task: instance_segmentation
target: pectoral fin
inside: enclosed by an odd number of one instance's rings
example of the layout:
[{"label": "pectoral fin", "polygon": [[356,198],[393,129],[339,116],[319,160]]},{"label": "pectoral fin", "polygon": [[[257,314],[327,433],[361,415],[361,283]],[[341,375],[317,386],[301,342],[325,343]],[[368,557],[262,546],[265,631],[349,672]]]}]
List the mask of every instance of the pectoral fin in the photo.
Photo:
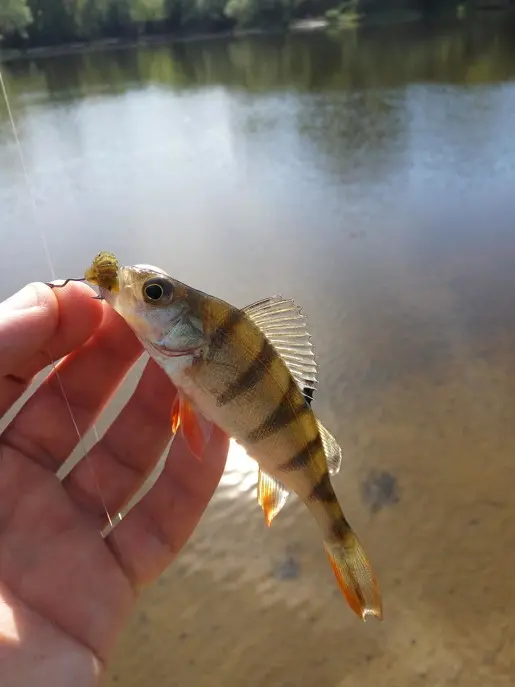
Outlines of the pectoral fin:
[{"label": "pectoral fin", "polygon": [[177,394],[172,409],[171,417],[172,431],[175,435],[179,429],[187,443],[190,450],[195,457],[201,461],[211,434],[212,424],[205,428],[202,425],[201,419],[188,401],[179,394]]},{"label": "pectoral fin", "polygon": [[177,394],[174,400],[172,408],[171,417],[172,431],[175,436],[180,426],[181,422],[181,401],[180,396],[181,395]]},{"label": "pectoral fin", "polygon": [[258,477],[258,494],[257,492],[258,501],[263,510],[267,526],[270,526],[274,518],[284,506],[288,498],[290,492],[279,482],[267,473],[263,471],[260,466]]}]

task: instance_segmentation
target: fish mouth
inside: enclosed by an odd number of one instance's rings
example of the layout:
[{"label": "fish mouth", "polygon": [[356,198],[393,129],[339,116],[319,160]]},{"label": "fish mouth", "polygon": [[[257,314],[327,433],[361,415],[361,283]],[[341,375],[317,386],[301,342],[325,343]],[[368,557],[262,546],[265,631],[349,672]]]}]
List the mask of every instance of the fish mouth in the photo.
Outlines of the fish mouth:
[{"label": "fish mouth", "polygon": [[171,349],[163,345],[155,343],[152,343],[152,348],[158,352],[168,357],[173,358],[178,358],[193,355],[200,350],[201,346],[197,346],[188,348],[178,349]]}]

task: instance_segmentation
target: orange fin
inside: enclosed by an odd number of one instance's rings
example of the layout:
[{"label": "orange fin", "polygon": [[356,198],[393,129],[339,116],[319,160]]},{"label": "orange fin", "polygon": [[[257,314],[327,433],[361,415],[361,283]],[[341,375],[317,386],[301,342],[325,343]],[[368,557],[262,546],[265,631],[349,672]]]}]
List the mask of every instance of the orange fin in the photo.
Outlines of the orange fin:
[{"label": "orange fin", "polygon": [[175,435],[180,426],[181,418],[181,401],[179,393],[175,397],[174,402],[172,408],[171,416],[172,424],[172,431],[174,435]]},{"label": "orange fin", "polygon": [[257,495],[258,501],[264,512],[266,524],[270,526],[274,518],[284,506],[289,495],[289,491],[279,482],[267,473],[263,471],[260,466],[258,477],[258,493]]},{"label": "orange fin", "polygon": [[383,619],[382,601],[377,580],[364,551],[355,534],[350,529],[342,542],[324,542],[325,549],[340,589],[352,610],[364,621],[371,615],[380,620]]},{"label": "orange fin", "polygon": [[208,429],[203,429],[200,418],[187,400],[178,394],[174,402],[171,415],[172,427],[172,431],[174,434],[180,429],[183,436],[187,443],[190,450],[197,459],[201,461],[211,434],[211,423]]}]

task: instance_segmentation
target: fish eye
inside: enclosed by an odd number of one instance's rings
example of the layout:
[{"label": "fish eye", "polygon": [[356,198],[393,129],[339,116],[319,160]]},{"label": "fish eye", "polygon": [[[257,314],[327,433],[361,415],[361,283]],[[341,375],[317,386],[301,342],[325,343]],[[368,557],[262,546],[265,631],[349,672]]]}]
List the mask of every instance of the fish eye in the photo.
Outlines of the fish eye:
[{"label": "fish eye", "polygon": [[161,278],[154,278],[146,281],[142,289],[145,302],[155,303],[170,300],[173,294],[173,286],[168,280]]}]

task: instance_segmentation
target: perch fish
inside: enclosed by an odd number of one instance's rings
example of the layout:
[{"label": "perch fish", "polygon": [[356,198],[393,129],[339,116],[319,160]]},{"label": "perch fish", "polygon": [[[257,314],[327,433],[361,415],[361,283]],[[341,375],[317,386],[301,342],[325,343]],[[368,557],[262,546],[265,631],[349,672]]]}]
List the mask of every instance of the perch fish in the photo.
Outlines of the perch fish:
[{"label": "perch fish", "polygon": [[240,309],[178,281],[158,268],[146,265],[120,266],[114,255],[100,252],[86,273],[86,279],[99,287],[100,294],[126,321],[150,355],[169,376],[178,391],[171,413],[172,432],[181,431],[193,453],[201,459],[209,437],[204,425],[216,425],[241,445],[258,464],[258,500],[269,526],[284,505],[290,493],[295,493],[308,508],[322,532],[324,547],[340,589],[353,611],[364,620],[369,616],[383,618],[382,602],[377,580],[359,540],[345,517],[329,478],[338,472],[342,457],[341,447],[316,416],[311,406],[311,398],[317,382],[317,367],[305,317],[295,302],[277,296],[266,298]]}]

